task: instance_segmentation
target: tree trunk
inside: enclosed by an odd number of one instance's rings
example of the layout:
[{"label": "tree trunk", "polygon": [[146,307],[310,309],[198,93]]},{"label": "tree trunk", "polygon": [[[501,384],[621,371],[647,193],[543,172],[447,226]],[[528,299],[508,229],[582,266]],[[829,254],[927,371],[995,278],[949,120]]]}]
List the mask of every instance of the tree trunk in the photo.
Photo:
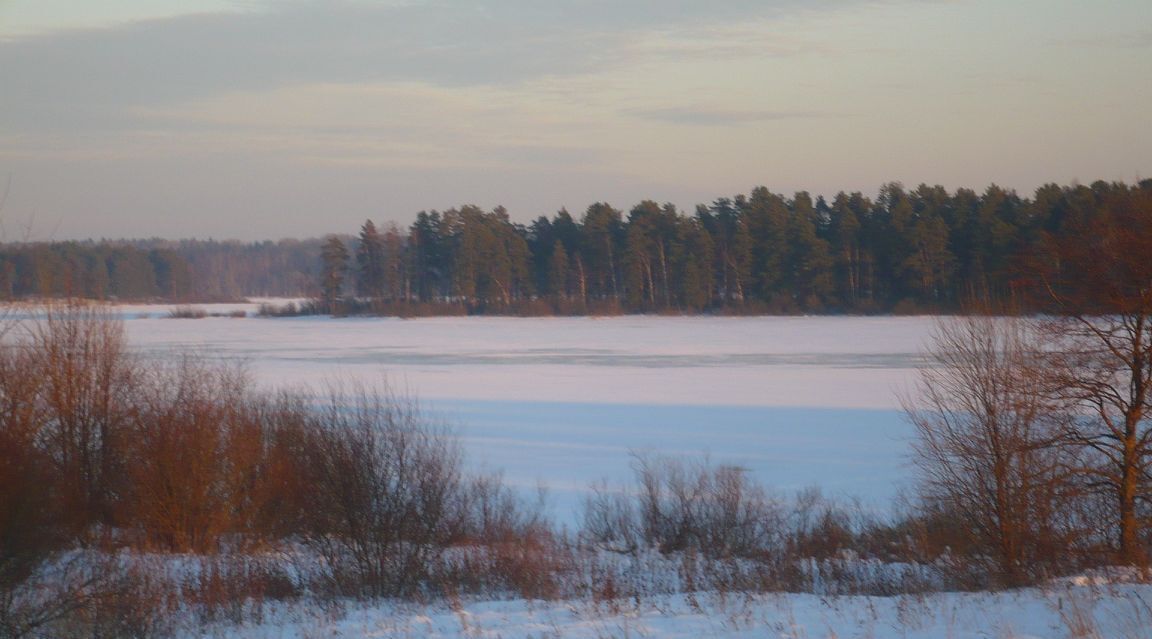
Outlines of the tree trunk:
[{"label": "tree trunk", "polygon": [[1136,511],[1140,463],[1137,441],[1138,432],[1137,427],[1138,420],[1130,416],[1126,425],[1124,447],[1124,462],[1121,471],[1121,479],[1118,493],[1119,505],[1119,532],[1120,558],[1125,565],[1144,565],[1145,557],[1138,536],[1139,527]]}]

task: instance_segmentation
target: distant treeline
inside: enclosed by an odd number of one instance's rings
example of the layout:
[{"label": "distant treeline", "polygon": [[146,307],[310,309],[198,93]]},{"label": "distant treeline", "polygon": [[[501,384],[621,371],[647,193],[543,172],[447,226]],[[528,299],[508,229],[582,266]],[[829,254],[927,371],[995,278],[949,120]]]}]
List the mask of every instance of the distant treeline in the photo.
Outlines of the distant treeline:
[{"label": "distant treeline", "polygon": [[308,293],[316,280],[319,240],[242,243],[237,241],[189,240],[173,241],[153,239],[128,241],[45,242],[0,244],[0,299],[20,299],[32,297],[81,297],[95,299],[194,301],[230,300],[251,296],[297,296]]},{"label": "distant treeline", "polygon": [[335,312],[430,313],[608,314],[629,312],[810,313],[950,312],[972,299],[1012,299],[1045,283],[1037,275],[1054,266],[1048,257],[1052,243],[1089,227],[1100,233],[1124,232],[1118,219],[1152,218],[1152,179],[1133,184],[1098,182],[1088,185],[1044,185],[1030,199],[994,185],[981,192],[922,185],[911,191],[894,182],[882,186],[876,198],[841,192],[829,200],[800,191],[789,198],[759,186],[748,194],[719,199],[689,215],[670,204],[643,201],[626,212],[601,202],[590,205],[578,218],[563,210],[525,225],[512,222],[504,208],[486,211],[474,206],[419,213],[410,227],[363,225],[358,235],[273,242],[135,240],[0,244],[0,299],[50,297],[197,302],[257,296],[319,296],[316,309]]},{"label": "distant treeline", "polygon": [[957,310],[969,299],[1012,299],[1024,288],[1043,286],[1037,274],[1054,266],[1048,257],[1052,243],[1088,227],[1102,233],[1123,232],[1116,220],[1152,218],[1152,179],[1133,185],[1099,181],[1087,186],[1044,185],[1029,199],[994,185],[978,192],[922,185],[910,191],[897,183],[884,184],[875,200],[858,193],[839,193],[829,201],[800,191],[789,198],[760,186],[747,195],[719,199],[688,216],[671,205],[644,200],[626,213],[603,203],[591,204],[577,220],[566,209],[525,226],[512,222],[502,207],[489,212],[473,206],[421,213],[405,232],[394,225],[382,232],[369,219],[356,237],[329,235],[322,250],[320,287],[326,309],[336,312],[415,310],[419,312],[574,313],[649,312],[908,312]]}]

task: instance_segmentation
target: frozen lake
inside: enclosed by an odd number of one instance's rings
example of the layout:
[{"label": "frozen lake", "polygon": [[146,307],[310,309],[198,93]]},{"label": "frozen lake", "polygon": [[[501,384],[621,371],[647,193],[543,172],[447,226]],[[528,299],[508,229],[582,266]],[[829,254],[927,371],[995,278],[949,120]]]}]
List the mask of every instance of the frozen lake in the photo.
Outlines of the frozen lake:
[{"label": "frozen lake", "polygon": [[816,485],[830,494],[857,496],[879,505],[886,503],[907,480],[908,425],[901,419],[896,392],[908,388],[934,320],[930,318],[792,317],[729,318],[675,317],[559,318],[393,318],[167,319],[167,307],[122,307],[130,343],[150,356],[161,356],[177,348],[246,361],[257,382],[269,386],[320,384],[332,378],[384,379],[418,397],[430,412],[450,423],[462,438],[472,463],[503,472],[509,481],[527,488],[547,484],[554,513],[566,519],[591,481],[627,478],[631,451],[694,456],[708,454],[714,461],[746,467],[760,480],[785,492]]}]

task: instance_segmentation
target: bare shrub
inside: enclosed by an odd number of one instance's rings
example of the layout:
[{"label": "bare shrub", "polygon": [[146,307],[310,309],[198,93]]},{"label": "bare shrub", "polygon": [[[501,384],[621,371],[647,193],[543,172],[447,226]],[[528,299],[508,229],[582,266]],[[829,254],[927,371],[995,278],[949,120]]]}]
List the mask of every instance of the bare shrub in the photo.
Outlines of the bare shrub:
[{"label": "bare shrub", "polygon": [[115,503],[124,474],[123,464],[127,417],[132,412],[132,392],[136,370],[134,361],[127,351],[121,322],[104,308],[75,304],[45,307],[42,319],[29,323],[27,334],[12,347],[28,350],[31,355],[22,374],[34,377],[39,383],[32,396],[23,399],[28,405],[22,409],[36,412],[37,443],[50,458],[58,483],[58,496],[74,530],[86,534],[92,524],[114,524]]},{"label": "bare shrub", "polygon": [[635,491],[610,489],[606,484],[595,485],[585,503],[583,537],[589,541],[618,552],[635,552],[642,544],[669,553],[691,550],[709,557],[744,557],[761,556],[778,548],[784,521],[783,509],[778,501],[771,498],[763,487],[750,480],[743,469],[725,465],[713,466],[708,461],[690,462],[679,459],[658,458],[636,455],[632,466],[638,486]]},{"label": "bare shrub", "polygon": [[[857,533],[870,526],[855,519],[849,509],[825,497],[820,489],[814,487],[799,491],[791,505],[787,530],[787,544],[789,554],[795,557],[822,559],[838,556],[846,550],[858,548]],[[858,507],[854,515],[860,516],[862,512]]]},{"label": "bare shrub", "polygon": [[260,442],[244,436],[249,400],[245,375],[241,369],[211,364],[193,356],[184,356],[175,362],[152,367],[139,379],[139,408],[134,418],[132,457],[134,461],[128,472],[133,490],[130,505],[131,521],[144,532],[149,543],[167,550],[204,552],[215,550],[222,534],[242,529],[235,520],[243,515],[246,468],[256,461],[249,447],[260,447]]},{"label": "bare shrub", "polygon": [[780,507],[761,486],[749,480],[744,469],[728,465],[712,466],[708,462],[692,463],[674,459],[656,459],[639,456],[634,459],[634,469],[640,489],[638,511],[641,534],[646,541],[664,552],[673,552],[691,548],[707,556],[754,556],[772,548],[783,521]]},{"label": "bare shrub", "polygon": [[543,510],[547,495],[543,487],[539,488],[536,502],[530,502],[506,485],[500,473],[469,475],[461,480],[453,509],[455,519],[452,523],[452,544],[487,544],[512,542],[535,535],[548,526]]},{"label": "bare shrub", "polygon": [[426,579],[430,566],[451,537],[452,506],[460,488],[461,456],[458,445],[445,431],[424,419],[416,402],[384,390],[370,390],[362,387],[349,390],[332,388],[309,433],[306,470],[311,488],[304,543],[323,558],[328,569],[327,586],[338,594],[373,597],[412,594]]},{"label": "bare shrub", "polygon": [[287,565],[278,558],[249,553],[223,553],[216,555],[197,558],[191,569],[185,571],[172,589],[177,591],[183,608],[191,612],[197,626],[222,623],[236,625],[251,622],[260,623],[264,616],[265,606],[267,601],[292,599],[300,595],[299,585],[287,569]]},{"label": "bare shrub", "polygon": [[167,317],[173,319],[203,319],[208,317],[208,313],[204,308],[188,305],[173,306],[169,311]]},{"label": "bare shrub", "polygon": [[51,600],[31,600],[26,596],[29,582],[67,538],[58,523],[59,514],[54,507],[51,491],[51,475],[45,472],[46,462],[32,446],[0,428],[0,507],[0,636],[18,637],[68,611],[67,598],[60,598],[56,604]]},{"label": "bare shrub", "polygon": [[92,637],[98,639],[128,637],[150,638],[171,636],[172,632],[172,612],[175,605],[171,591],[139,567],[113,556],[95,552],[67,552],[55,554],[50,561],[45,561],[17,588],[0,594],[0,636],[18,638]]},{"label": "bare shrub", "polygon": [[[91,531],[113,523],[118,501],[124,490],[125,417],[132,412],[129,391],[135,372],[133,359],[126,354],[120,323],[103,310],[77,305],[44,308],[39,317],[9,331],[0,345],[0,624],[2,636],[67,636],[59,624],[82,622],[127,590],[127,576],[111,561],[98,561],[88,554],[64,551],[73,541],[92,541]],[[89,623],[82,634],[89,636],[124,636],[120,631],[102,635]]]},{"label": "bare shrub", "polygon": [[574,560],[567,541],[553,531],[543,512],[546,495],[540,488],[536,500],[529,500],[506,485],[501,475],[496,473],[463,477],[453,508],[451,546],[445,553],[439,573],[434,580],[440,588],[459,593],[513,594],[532,599],[555,599],[564,593],[563,580]]},{"label": "bare shrub", "polygon": [[59,524],[60,514],[55,497],[56,476],[51,470],[51,459],[37,444],[40,423],[39,412],[29,399],[36,391],[38,380],[34,375],[28,375],[29,354],[25,350],[0,347],[0,484],[3,488],[0,492],[0,590],[14,586],[31,574],[45,557],[61,545],[67,537]]},{"label": "bare shrub", "polygon": [[323,300],[313,299],[298,302],[292,301],[279,305],[268,302],[263,302],[258,305],[256,313],[258,317],[291,317],[323,314],[327,312]]},{"label": "bare shrub", "polygon": [[455,545],[445,550],[437,562],[430,580],[431,592],[452,595],[471,593],[494,597],[514,596],[529,599],[556,599],[577,594],[571,583],[578,558],[572,546],[549,529],[542,527],[536,530],[524,533],[519,538],[481,544]]},{"label": "bare shrub", "polygon": [[276,394],[250,398],[244,416],[231,438],[238,461],[235,479],[243,489],[236,492],[237,530],[253,541],[289,539],[306,527],[311,490],[308,468],[311,441],[310,432],[314,425],[314,416],[302,393],[281,391]]},{"label": "bare shrub", "polygon": [[640,521],[636,509],[636,501],[634,495],[625,488],[611,488],[605,480],[591,486],[589,493],[584,499],[582,537],[599,547],[616,553],[633,554],[640,550],[642,538]]}]

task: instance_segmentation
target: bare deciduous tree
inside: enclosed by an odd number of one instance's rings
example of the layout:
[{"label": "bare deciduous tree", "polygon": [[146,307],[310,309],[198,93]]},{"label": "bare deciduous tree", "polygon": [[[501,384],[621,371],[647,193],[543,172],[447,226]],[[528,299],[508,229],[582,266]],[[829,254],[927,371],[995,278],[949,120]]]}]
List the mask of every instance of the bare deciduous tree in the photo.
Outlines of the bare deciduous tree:
[{"label": "bare deciduous tree", "polygon": [[922,369],[915,392],[901,399],[906,414],[916,429],[914,455],[922,496],[930,507],[953,513],[977,546],[988,549],[996,559],[994,569],[1006,585],[1018,585],[1033,577],[1028,569],[1049,558],[1059,525],[1055,502],[1064,468],[1054,443],[1056,434],[1041,387],[1041,358],[1025,324],[1017,319],[977,315],[939,321],[928,356],[930,365]]},{"label": "bare deciduous tree", "polygon": [[1094,215],[1066,222],[1069,230],[1053,240],[1037,269],[1044,283],[1050,315],[1037,321],[1047,340],[1052,343],[1048,384],[1056,395],[1067,401],[1077,418],[1069,420],[1065,439],[1087,456],[1080,470],[1087,488],[1107,496],[1114,503],[1113,526],[1118,561],[1128,564],[1147,564],[1152,496],[1152,260],[1148,259],[1152,241],[1152,190],[1134,189],[1124,197],[1104,197]]}]

